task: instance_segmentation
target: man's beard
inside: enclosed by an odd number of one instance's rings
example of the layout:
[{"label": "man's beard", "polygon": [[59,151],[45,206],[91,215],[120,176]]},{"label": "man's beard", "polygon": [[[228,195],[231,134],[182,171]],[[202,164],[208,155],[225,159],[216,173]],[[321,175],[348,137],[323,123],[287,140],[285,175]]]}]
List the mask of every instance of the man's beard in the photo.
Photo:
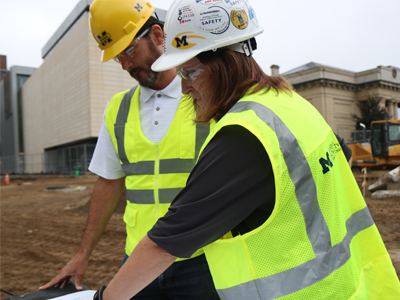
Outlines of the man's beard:
[{"label": "man's beard", "polygon": [[[151,66],[154,62],[163,53],[159,53],[159,51],[152,40],[148,40],[147,43],[148,47],[148,51],[151,55],[144,61],[145,63],[145,67],[132,69],[129,73],[132,77],[138,81],[141,86],[146,87],[151,87],[157,81],[159,74],[159,72],[155,72],[151,70]],[[146,73],[144,78],[139,76],[139,73],[144,73],[142,72]]]},{"label": "man's beard", "polygon": [[[141,86],[146,87],[150,87],[157,81],[159,74],[158,72],[153,72],[153,71],[142,68],[137,68],[130,70],[130,72],[129,72],[131,76],[132,77],[138,81]],[[139,76],[135,76],[141,72],[143,71],[147,74],[146,75],[144,78]],[[136,74],[134,73],[139,72]]]}]

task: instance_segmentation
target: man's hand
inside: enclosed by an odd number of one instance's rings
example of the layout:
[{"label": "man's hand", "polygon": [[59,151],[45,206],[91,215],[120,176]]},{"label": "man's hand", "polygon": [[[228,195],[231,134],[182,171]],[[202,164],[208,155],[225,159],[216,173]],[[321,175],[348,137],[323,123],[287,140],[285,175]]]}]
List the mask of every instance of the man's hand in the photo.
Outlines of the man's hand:
[{"label": "man's hand", "polygon": [[52,287],[62,287],[69,283],[72,276],[75,276],[75,286],[77,290],[82,290],[83,280],[84,275],[88,264],[87,260],[80,257],[77,253],[62,269],[56,277],[55,277],[49,282],[43,286],[40,287],[39,290],[43,290]]},{"label": "man's hand", "polygon": [[94,189],[91,201],[88,219],[84,235],[81,244],[77,253],[64,267],[57,276],[39,289],[43,290],[54,286],[58,287],[62,287],[69,283],[72,276],[75,276],[75,286],[77,290],[82,290],[83,278],[86,271],[90,255],[95,247],[104,231],[107,224],[118,202],[118,200],[124,188],[125,177],[113,180],[109,180],[99,177]]}]

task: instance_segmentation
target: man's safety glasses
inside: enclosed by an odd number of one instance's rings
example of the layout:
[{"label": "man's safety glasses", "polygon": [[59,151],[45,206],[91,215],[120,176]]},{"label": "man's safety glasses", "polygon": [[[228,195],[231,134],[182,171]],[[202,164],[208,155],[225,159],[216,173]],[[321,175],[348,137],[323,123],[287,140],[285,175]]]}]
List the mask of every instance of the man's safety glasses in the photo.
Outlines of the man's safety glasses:
[{"label": "man's safety glasses", "polygon": [[123,51],[114,57],[113,60],[117,62],[118,63],[122,64],[122,62],[120,57],[123,53],[124,54],[132,58],[133,58],[139,48],[138,42],[148,33],[151,28],[151,26],[144,31],[136,38],[133,41],[130,46],[129,46]]},{"label": "man's safety glasses", "polygon": [[179,77],[185,80],[188,80],[193,83],[204,70],[205,69],[199,68],[195,69],[203,64],[199,63],[193,66],[188,66],[184,68],[181,68],[176,70]]}]

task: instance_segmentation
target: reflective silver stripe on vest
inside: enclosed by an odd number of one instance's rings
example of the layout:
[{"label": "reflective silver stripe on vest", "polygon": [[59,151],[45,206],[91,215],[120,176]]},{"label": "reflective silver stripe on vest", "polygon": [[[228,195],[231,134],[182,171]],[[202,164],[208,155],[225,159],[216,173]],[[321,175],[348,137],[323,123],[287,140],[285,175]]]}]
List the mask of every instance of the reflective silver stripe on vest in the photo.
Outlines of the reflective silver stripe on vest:
[{"label": "reflective silver stripe on vest", "polygon": [[[126,190],[126,196],[128,200],[132,203],[137,204],[153,204],[155,203],[154,196],[154,191],[152,190]],[[159,189],[159,203],[167,204],[171,203],[183,188],[173,188],[169,189]]]},{"label": "reflective silver stripe on vest", "polygon": [[295,137],[278,116],[269,108],[256,102],[239,102],[233,106],[228,113],[235,113],[252,110],[276,133],[290,177],[295,187],[295,192],[305,220],[307,234],[315,254],[316,258],[286,271],[266,277],[255,280],[223,290],[218,290],[221,300],[228,299],[245,299],[260,300],[273,299],[293,293],[320,281],[345,264],[350,257],[350,242],[355,235],[374,224],[373,220],[367,207],[353,214],[346,222],[347,234],[341,242],[332,247],[329,230],[321,211],[317,200],[316,185],[313,179],[310,167]]},{"label": "reflective silver stripe on vest", "polygon": [[126,175],[154,175],[155,161],[140,161],[136,163],[126,163],[121,165],[123,170],[124,171]]},{"label": "reflective silver stripe on vest", "polygon": [[[131,100],[137,88],[137,86],[126,92],[124,95],[119,108],[114,128],[118,150],[118,154],[122,163],[122,168],[126,175],[154,175],[155,167],[155,161],[141,161],[134,163],[129,163],[125,150],[125,138],[124,134],[131,103]],[[160,159],[159,174],[190,173],[195,165],[201,148],[209,132],[209,126],[202,124],[196,124],[195,155],[193,159]],[[151,204],[155,202],[153,190],[127,190],[126,195],[130,202],[140,204]],[[159,199],[160,203],[171,203],[174,198],[183,188],[172,188],[170,189],[159,189]]]},{"label": "reflective silver stripe on vest", "polygon": [[[196,124],[196,132],[195,151],[195,155],[193,159],[160,159],[159,174],[184,173],[190,173],[195,165],[201,148],[209,132],[209,126],[202,124]],[[123,162],[122,167],[126,175],[153,175],[155,162],[153,161],[142,161],[135,163]],[[123,142],[121,142],[122,145],[118,145],[118,148],[123,147]],[[117,137],[117,142],[120,143],[118,138]],[[126,156],[124,149],[124,154],[126,158]]]},{"label": "reflective silver stripe on vest", "polygon": [[160,160],[160,171],[159,169],[160,174],[179,173],[190,173],[195,165],[197,160],[198,153],[198,151],[195,159],[166,159]]},{"label": "reflective silver stripe on vest", "polygon": [[124,94],[124,95],[119,108],[114,129],[115,134],[117,143],[119,157],[123,164],[129,163],[126,154],[124,144],[124,139],[125,127],[130,109],[131,99],[136,90],[138,86],[136,86]]}]

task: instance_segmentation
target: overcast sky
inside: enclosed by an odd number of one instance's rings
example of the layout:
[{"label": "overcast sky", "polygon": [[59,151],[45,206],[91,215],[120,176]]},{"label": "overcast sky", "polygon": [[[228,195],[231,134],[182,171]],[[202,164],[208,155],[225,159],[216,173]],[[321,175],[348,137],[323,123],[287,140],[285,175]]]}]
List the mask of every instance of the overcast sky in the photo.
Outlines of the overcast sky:
[{"label": "overcast sky", "polygon": [[[278,64],[282,73],[307,63],[314,62],[357,72],[374,68],[379,65],[400,67],[400,0],[279,0],[275,1],[263,0],[250,0],[253,7],[256,11],[260,25],[265,28],[264,33],[257,38],[259,48],[254,55],[256,59],[269,75],[271,64]],[[7,55],[8,68],[14,65],[34,67],[38,67],[42,64],[41,52],[42,48],[80,0],[0,0],[0,54]],[[168,9],[173,0],[149,0],[154,5],[161,8]]]}]

